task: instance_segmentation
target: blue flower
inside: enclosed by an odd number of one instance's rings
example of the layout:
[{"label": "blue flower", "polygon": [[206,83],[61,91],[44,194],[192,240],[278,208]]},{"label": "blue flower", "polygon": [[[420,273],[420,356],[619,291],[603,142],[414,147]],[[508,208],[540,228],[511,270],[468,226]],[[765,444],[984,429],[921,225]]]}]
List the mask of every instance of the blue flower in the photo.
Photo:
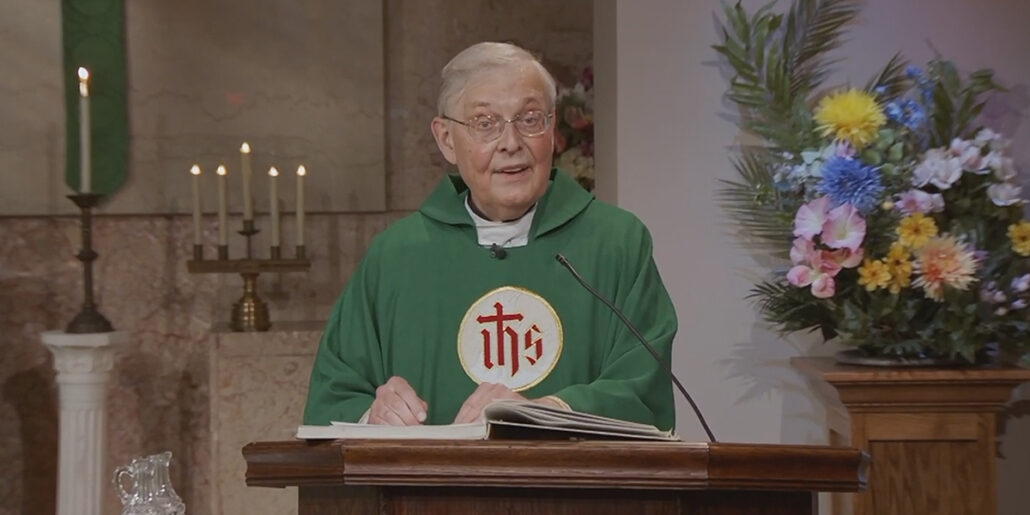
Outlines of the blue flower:
[{"label": "blue flower", "polygon": [[834,207],[845,204],[850,204],[863,213],[867,213],[877,206],[884,191],[879,171],[875,168],[865,165],[858,160],[844,157],[834,157],[826,162],[822,171],[822,178],[816,186],[816,191],[829,197]]},{"label": "blue flower", "polygon": [[909,99],[890,101],[885,107],[885,113],[889,119],[904,126],[913,131],[917,131],[923,127],[926,121],[925,109],[916,101]]},{"label": "blue flower", "polygon": [[916,66],[912,65],[908,65],[905,69],[905,73],[908,78],[912,79],[916,79],[922,78],[924,74],[922,69]]}]

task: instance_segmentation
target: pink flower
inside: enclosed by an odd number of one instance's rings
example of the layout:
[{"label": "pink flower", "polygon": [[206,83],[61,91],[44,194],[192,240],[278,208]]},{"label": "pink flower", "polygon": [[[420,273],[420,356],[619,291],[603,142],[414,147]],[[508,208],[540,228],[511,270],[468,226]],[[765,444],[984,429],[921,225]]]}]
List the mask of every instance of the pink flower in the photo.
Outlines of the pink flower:
[{"label": "pink flower", "polygon": [[795,266],[788,271],[787,276],[788,282],[793,285],[799,287],[803,287],[811,285],[811,289],[814,296],[818,298],[825,298],[832,297],[835,292],[835,282],[834,277],[836,270],[832,274],[824,270],[824,263],[817,253],[814,257],[814,261],[811,266],[805,265],[804,264]]},{"label": "pink flower", "polygon": [[811,240],[799,237],[795,239],[792,249],[790,251],[791,262],[796,265],[805,263],[809,263],[813,260],[817,253],[814,244]]},{"label": "pink flower", "polygon": [[849,204],[844,204],[828,212],[823,228],[821,241],[828,246],[835,249],[847,249],[853,252],[858,252],[866,232],[866,222],[855,207]]},{"label": "pink flower", "polygon": [[576,130],[581,130],[587,127],[591,122],[581,107],[571,105],[566,107],[564,113],[564,119],[569,126]]},{"label": "pink flower", "polygon": [[566,150],[567,140],[564,134],[560,131],[555,131],[554,135],[555,139],[555,143],[554,148],[555,155],[559,155]]},{"label": "pink flower", "polygon": [[821,233],[823,229],[829,209],[830,201],[829,197],[820,197],[800,207],[795,217],[793,234],[810,240]]},{"label": "pink flower", "polygon": [[[824,269],[829,269],[825,263],[832,263],[838,272],[842,268],[853,268],[858,266],[862,261],[864,257],[864,250],[860,248],[855,251],[845,248],[830,252],[825,250],[823,253]],[[832,275],[836,275],[835,271]]]},{"label": "pink flower", "polygon": [[835,294],[835,277],[842,268],[853,268],[861,262],[864,253],[860,248],[856,253],[846,249],[833,251],[817,250],[813,242],[803,238],[796,238],[790,253],[792,262],[796,265],[787,272],[788,283],[798,287],[811,286],[812,294],[818,298],[829,298]]}]

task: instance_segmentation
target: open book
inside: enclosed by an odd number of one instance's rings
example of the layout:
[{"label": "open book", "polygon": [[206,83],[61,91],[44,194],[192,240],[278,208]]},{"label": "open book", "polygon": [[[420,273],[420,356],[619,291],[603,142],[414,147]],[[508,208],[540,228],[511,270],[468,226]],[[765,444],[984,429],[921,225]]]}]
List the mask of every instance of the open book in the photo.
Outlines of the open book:
[{"label": "open book", "polygon": [[327,426],[300,425],[295,436],[299,439],[548,439],[596,439],[679,441],[678,437],[670,431],[662,431],[653,426],[566,410],[526,401],[500,401],[489,404],[484,410],[484,422],[468,424],[400,426],[391,426],[335,422]]}]

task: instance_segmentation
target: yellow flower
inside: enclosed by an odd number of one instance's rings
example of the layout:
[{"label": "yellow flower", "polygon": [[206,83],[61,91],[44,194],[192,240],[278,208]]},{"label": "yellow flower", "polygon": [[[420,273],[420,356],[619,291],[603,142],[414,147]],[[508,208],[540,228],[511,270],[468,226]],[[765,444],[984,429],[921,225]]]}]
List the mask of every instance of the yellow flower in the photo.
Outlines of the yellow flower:
[{"label": "yellow flower", "polygon": [[868,292],[887,287],[891,279],[891,275],[886,264],[881,260],[872,260],[866,259],[858,270],[859,276],[858,284],[864,286]]},{"label": "yellow flower", "polygon": [[977,268],[978,263],[973,253],[964,244],[957,242],[954,237],[938,237],[929,240],[915,252],[916,263],[915,270],[920,276],[913,282],[915,286],[923,288],[927,297],[939,302],[943,300],[942,286],[947,286],[964,290],[975,280],[974,274]]},{"label": "yellow flower", "polygon": [[888,263],[888,269],[891,275],[891,280],[889,285],[889,289],[892,294],[896,294],[900,293],[901,289],[907,287],[911,284],[911,276],[913,267],[911,262],[906,261],[894,266]]},{"label": "yellow flower", "polygon": [[831,136],[838,140],[845,140],[857,149],[862,149],[875,139],[879,129],[886,121],[885,115],[873,96],[860,90],[851,89],[846,91],[833,94],[823,97],[819,103],[815,112],[814,117],[819,129],[824,137]]},{"label": "yellow flower", "polygon": [[1015,252],[1022,256],[1030,256],[1030,221],[1023,220],[1008,227],[1008,235],[1012,243],[1012,247]]},{"label": "yellow flower", "polygon": [[938,234],[938,229],[936,224],[932,218],[927,217],[923,214],[918,212],[905,217],[899,222],[896,232],[899,237],[899,242],[906,247],[917,250]]},{"label": "yellow flower", "polygon": [[907,248],[899,242],[893,242],[889,250],[885,259],[888,266],[892,268],[897,268],[909,262],[911,255]]}]

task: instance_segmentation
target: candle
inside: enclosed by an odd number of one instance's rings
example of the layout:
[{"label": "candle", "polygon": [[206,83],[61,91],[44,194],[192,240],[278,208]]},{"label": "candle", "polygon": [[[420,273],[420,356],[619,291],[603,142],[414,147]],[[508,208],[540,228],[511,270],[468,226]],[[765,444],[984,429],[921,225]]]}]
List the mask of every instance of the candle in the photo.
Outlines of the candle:
[{"label": "candle", "polygon": [[193,219],[194,241],[194,245],[198,246],[202,244],[201,221],[200,179],[201,171],[199,166],[195,164],[189,169],[193,177],[192,185],[193,201]]},{"label": "candle", "polygon": [[280,247],[279,207],[278,205],[277,178],[279,174],[275,167],[271,167],[268,173],[270,178],[269,187],[270,211],[272,236],[271,234],[271,247]]},{"label": "candle", "polygon": [[304,220],[305,216],[304,205],[304,178],[306,174],[306,168],[302,165],[297,168],[296,175],[297,173],[296,198],[297,203],[296,220],[296,246],[304,246]]},{"label": "candle", "polygon": [[83,67],[78,67],[79,91],[79,123],[80,151],[80,185],[79,189],[80,193],[91,193],[91,156],[90,147],[91,143],[90,122],[89,93],[89,73],[87,69]]},{"label": "candle", "polygon": [[227,171],[224,165],[219,165],[216,171],[218,178],[218,243],[221,247],[227,245],[227,236],[228,232],[227,227]]},{"label": "candle", "polygon": [[240,150],[241,154],[241,168],[243,188],[243,220],[253,220],[253,203],[251,185],[251,178],[252,174],[250,157],[251,149],[248,143],[244,142],[241,146]]}]

